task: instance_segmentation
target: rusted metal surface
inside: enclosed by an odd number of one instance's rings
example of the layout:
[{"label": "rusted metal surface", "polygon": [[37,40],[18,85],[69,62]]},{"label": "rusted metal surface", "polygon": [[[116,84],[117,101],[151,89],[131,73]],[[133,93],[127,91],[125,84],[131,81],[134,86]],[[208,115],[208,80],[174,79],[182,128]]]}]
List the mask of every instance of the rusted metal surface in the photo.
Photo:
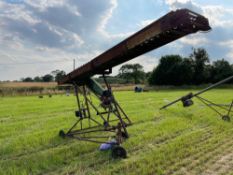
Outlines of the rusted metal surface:
[{"label": "rusted metal surface", "polygon": [[125,62],[130,60],[136,57],[152,50],[158,48],[171,42],[186,35],[200,31],[207,31],[211,29],[209,25],[208,19],[202,16],[187,9],[180,9],[182,10],[173,11],[164,16],[131,36],[110,49],[95,58],[89,62],[73,71],[64,77],[59,83],[60,84],[72,83],[74,82],[80,85],[85,84],[85,80],[93,75],[98,74],[106,70]]}]

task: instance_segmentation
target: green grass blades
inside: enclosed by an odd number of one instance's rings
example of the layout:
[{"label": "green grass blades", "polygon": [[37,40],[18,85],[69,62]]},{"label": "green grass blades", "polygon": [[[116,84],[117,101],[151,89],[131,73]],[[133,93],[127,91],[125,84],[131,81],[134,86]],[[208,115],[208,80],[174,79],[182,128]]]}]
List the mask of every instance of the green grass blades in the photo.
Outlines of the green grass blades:
[{"label": "green grass blades", "polygon": [[[178,103],[165,110],[160,111],[159,108],[165,104],[173,100],[190,92],[186,90],[164,90],[142,93],[136,93],[129,91],[115,92],[116,98],[134,124],[127,129],[131,137],[121,145],[127,150],[128,158],[112,160],[110,152],[98,152],[99,144],[69,139],[63,139],[58,136],[58,132],[62,129],[67,130],[76,120],[74,112],[77,108],[75,96],[56,95],[51,98],[45,97],[41,99],[37,96],[17,97],[4,97],[0,99],[0,175],[19,174],[67,174],[71,175],[76,174],[80,175],[139,174],[214,174],[233,174],[233,126],[232,122],[224,122],[219,115],[211,110],[196,99],[194,99],[194,105],[188,108],[183,108],[181,103]],[[232,89],[211,90],[202,96],[218,103],[231,103],[233,96]]]}]

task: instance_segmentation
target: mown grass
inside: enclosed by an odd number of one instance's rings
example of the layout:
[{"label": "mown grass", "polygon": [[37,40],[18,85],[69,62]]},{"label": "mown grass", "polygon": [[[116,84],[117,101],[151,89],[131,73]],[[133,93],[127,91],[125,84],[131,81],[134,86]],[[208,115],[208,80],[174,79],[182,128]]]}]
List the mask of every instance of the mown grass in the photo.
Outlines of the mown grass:
[{"label": "mown grass", "polygon": [[[168,102],[189,92],[184,90],[162,91],[141,93],[127,92],[116,92],[115,95],[119,102],[134,124],[128,128],[131,137],[123,144],[128,153],[128,158],[121,160],[113,160],[110,156],[110,152],[99,152],[96,144],[69,139],[61,139],[58,135],[59,129],[67,129],[77,120],[74,116],[74,111],[76,107],[74,96],[64,96],[58,95],[51,98],[45,97],[40,100],[37,96],[19,97],[8,97],[0,98],[0,174],[97,174],[102,175],[117,174],[205,174],[209,172],[213,172],[221,174],[233,174],[233,133],[232,122],[224,122],[218,115],[201,104],[199,101],[195,100],[195,105],[189,108],[184,109],[180,103],[173,106],[166,110],[160,111],[159,108]],[[233,99],[233,94],[231,89],[224,90],[220,89],[210,91],[203,96],[220,103],[228,103]],[[227,162],[222,162],[223,157],[228,155]],[[219,160],[225,166],[218,165]]]}]

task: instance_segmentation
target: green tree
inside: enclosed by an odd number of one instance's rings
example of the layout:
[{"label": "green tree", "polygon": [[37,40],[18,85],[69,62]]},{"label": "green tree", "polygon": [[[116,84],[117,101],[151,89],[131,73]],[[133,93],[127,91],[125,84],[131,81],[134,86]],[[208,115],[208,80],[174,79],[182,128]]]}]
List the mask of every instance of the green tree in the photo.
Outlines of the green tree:
[{"label": "green tree", "polygon": [[152,73],[152,71],[148,71],[150,72],[146,72],[145,75],[146,80],[150,80],[149,79]]},{"label": "green tree", "polygon": [[209,78],[210,74],[210,72],[208,72],[207,65],[208,62],[209,64],[209,57],[207,51],[203,48],[196,48],[198,49],[192,48],[193,52],[191,53],[190,58],[193,60],[194,64],[194,68],[193,83],[197,85],[204,83],[206,83]]},{"label": "green tree", "polygon": [[183,58],[182,62],[180,64],[178,69],[179,73],[177,75],[177,80],[179,81],[178,85],[189,85],[193,84],[192,80],[194,75],[194,64],[192,59],[188,58]]},{"label": "green tree", "polygon": [[128,84],[131,80],[132,81],[136,84],[143,82],[144,82],[145,77],[145,73],[143,69],[143,66],[139,64],[126,64],[120,67],[119,72],[118,77],[121,78],[125,79]]},{"label": "green tree", "polygon": [[157,67],[153,70],[149,79],[149,84],[154,85],[178,85],[187,84],[191,82],[191,80],[193,73],[192,64],[192,60],[188,59],[183,59],[181,56],[177,55],[166,55],[161,58],[159,63]]},{"label": "green tree", "polygon": [[128,83],[131,81],[132,78],[131,75],[132,71],[131,73],[131,66],[132,68],[131,64],[126,64],[120,67],[118,77],[123,79],[127,81],[125,82]]},{"label": "green tree", "polygon": [[25,82],[33,82],[33,79],[30,77],[25,77],[27,78],[23,78],[22,81]]},{"label": "green tree", "polygon": [[54,78],[51,74],[47,74],[43,76],[42,77],[43,82],[51,82],[55,79]]},{"label": "green tree", "polygon": [[53,71],[50,73],[54,76],[55,80],[55,81],[59,81],[66,75],[65,71],[61,70],[56,70],[54,71]]},{"label": "green tree", "polygon": [[37,76],[35,77],[34,78],[34,82],[41,82],[42,80],[42,78],[38,76]]},{"label": "green tree", "polygon": [[[148,80],[151,85],[185,85],[193,84],[197,85],[205,83],[213,83],[221,80],[232,75],[233,75],[233,65],[231,65],[224,59],[216,61],[211,64],[209,62],[209,58],[208,54],[206,50],[202,48],[196,48],[198,49],[193,49],[193,51],[188,58],[183,58],[178,55],[167,55],[162,57],[158,65],[152,72]],[[228,83],[233,83],[232,81]]]},{"label": "green tree", "polygon": [[214,62],[213,63],[211,71],[211,77],[212,83],[222,80],[225,78],[229,77],[229,76],[233,75],[233,68],[229,63],[229,62],[223,59],[222,60],[218,60]]}]

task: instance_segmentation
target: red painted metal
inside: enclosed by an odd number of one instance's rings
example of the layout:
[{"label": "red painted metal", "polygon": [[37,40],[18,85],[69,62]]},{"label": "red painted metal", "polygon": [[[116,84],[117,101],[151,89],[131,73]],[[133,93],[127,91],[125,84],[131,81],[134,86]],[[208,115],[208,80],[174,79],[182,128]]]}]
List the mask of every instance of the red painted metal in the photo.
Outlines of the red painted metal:
[{"label": "red painted metal", "polygon": [[85,80],[94,75],[103,72],[108,69],[130,60],[136,57],[152,50],[158,48],[171,42],[186,35],[200,31],[207,31],[211,29],[209,25],[208,19],[203,16],[191,11],[187,9],[180,9],[169,13],[144,28],[118,44],[95,58],[89,62],[78,68],[65,76],[59,83],[60,84],[72,83],[74,82],[79,85],[85,84]]}]

